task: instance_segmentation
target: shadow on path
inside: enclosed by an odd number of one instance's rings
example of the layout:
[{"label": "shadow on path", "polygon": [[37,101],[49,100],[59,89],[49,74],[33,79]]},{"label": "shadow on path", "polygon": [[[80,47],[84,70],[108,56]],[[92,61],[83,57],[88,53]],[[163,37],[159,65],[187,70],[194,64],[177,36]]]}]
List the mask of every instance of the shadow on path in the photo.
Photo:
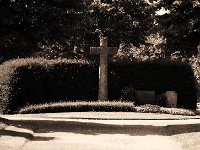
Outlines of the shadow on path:
[{"label": "shadow on path", "polygon": [[[5,129],[0,129],[0,137],[3,136],[9,136],[18,137],[22,137],[32,141],[48,141],[54,139],[54,137],[48,137],[34,136],[30,133],[15,131],[13,131]],[[11,120],[5,119],[0,117],[0,123],[3,123],[8,125],[12,125],[18,127],[19,127],[19,123],[17,126],[15,124],[11,124],[14,122]],[[21,128],[23,128],[22,126]]]},{"label": "shadow on path", "polygon": [[[6,124],[15,126],[19,128],[23,128],[31,130],[36,133],[40,133],[59,132],[65,132],[83,134],[91,135],[106,134],[126,134],[134,136],[155,135],[159,135],[168,136],[185,133],[196,132],[200,132],[200,124],[195,124],[173,125],[163,126],[141,125],[116,125],[93,123],[88,123],[72,121],[62,121],[40,120],[10,120],[4,119],[0,119],[0,121],[1,121]],[[14,133],[8,132],[7,133],[8,134],[12,134]],[[21,136],[27,136],[25,135],[21,134]],[[6,134],[6,131],[5,132],[4,134]],[[20,133],[17,134],[20,135]]]},{"label": "shadow on path", "polygon": [[13,131],[7,130],[0,130],[0,136],[8,136],[19,137],[23,137],[29,140],[34,141],[48,141],[54,139],[54,137],[48,137],[34,136],[30,133],[22,132]]}]

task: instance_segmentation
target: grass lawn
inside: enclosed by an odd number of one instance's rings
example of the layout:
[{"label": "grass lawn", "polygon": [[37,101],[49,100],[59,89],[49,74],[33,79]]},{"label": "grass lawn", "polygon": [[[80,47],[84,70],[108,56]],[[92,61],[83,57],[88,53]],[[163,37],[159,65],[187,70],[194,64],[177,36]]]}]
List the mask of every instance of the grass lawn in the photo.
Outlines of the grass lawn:
[{"label": "grass lawn", "polygon": [[150,104],[140,106],[136,106],[131,102],[111,101],[103,101],[91,102],[80,101],[76,102],[63,102],[49,103],[34,105],[30,105],[20,109],[19,111],[15,112],[16,113],[24,114],[31,113],[41,113],[68,112],[80,112],[93,111],[112,112],[120,112],[118,111],[125,112],[135,112],[154,113],[168,114],[177,115],[184,115],[193,116],[197,115],[198,112],[197,112],[193,110],[189,110],[180,108],[168,108],[162,107],[155,105],[148,105]]}]

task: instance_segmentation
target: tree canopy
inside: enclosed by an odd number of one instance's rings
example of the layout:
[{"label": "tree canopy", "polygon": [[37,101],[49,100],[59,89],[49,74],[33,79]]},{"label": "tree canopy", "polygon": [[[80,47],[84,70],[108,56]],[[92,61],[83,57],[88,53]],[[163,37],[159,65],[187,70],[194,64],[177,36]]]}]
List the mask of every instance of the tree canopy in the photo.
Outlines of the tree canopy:
[{"label": "tree canopy", "polygon": [[0,52],[3,59],[39,55],[50,58],[59,57],[84,57],[89,55],[89,46],[97,46],[99,41],[98,39],[99,33],[109,37],[109,45],[118,46],[121,42],[130,43],[137,46],[141,43],[145,43],[145,37],[148,33],[149,28],[152,27],[152,14],[154,9],[144,0],[136,0],[132,1],[128,0],[117,0],[110,3],[104,2],[101,4],[96,4],[91,0],[80,0],[76,1],[70,0],[71,1],[61,0],[46,0],[42,1],[38,0],[31,1],[25,0],[1,0],[0,3],[0,27]]},{"label": "tree canopy", "polygon": [[79,32],[82,22],[79,20],[82,20],[81,11],[83,11],[83,6],[81,2],[76,0],[75,4],[73,0],[69,1],[59,0],[46,0],[42,1],[38,0],[31,1],[25,0],[0,0],[0,29],[0,51],[1,55],[5,57],[5,59],[9,58],[29,56],[33,54],[38,51],[46,50],[49,55],[53,49],[57,49],[61,51],[68,51],[73,43],[77,40],[73,38],[75,38]]},{"label": "tree canopy", "polygon": [[169,11],[170,12],[163,15],[157,16],[157,21],[159,24],[158,32],[160,32],[166,39],[166,53],[169,54],[175,51],[180,51],[182,55],[187,56],[191,56],[197,53],[197,48],[199,44],[200,40],[200,1],[198,0],[161,0],[160,3],[160,7],[164,8],[164,9]]},{"label": "tree canopy", "polygon": [[[165,55],[169,55],[176,51],[180,51],[185,56],[189,56],[196,54],[200,39],[200,0],[102,0],[102,4],[98,4],[91,0],[35,0],[31,1],[25,0],[0,0],[0,59],[5,60],[19,57],[40,56],[48,58],[86,58],[90,57],[89,52],[89,46],[99,46],[99,35],[101,34],[108,37],[108,42],[109,46],[118,46],[123,43],[128,49],[130,45],[137,47],[141,50],[145,49],[145,53],[149,53],[149,51],[158,51],[161,55],[160,49],[164,50]],[[155,47],[156,43],[147,43],[149,37],[156,37],[161,37],[165,40],[150,40],[153,41],[161,41],[164,43],[159,43],[159,47]],[[158,16],[157,10],[167,10],[169,12]]]}]

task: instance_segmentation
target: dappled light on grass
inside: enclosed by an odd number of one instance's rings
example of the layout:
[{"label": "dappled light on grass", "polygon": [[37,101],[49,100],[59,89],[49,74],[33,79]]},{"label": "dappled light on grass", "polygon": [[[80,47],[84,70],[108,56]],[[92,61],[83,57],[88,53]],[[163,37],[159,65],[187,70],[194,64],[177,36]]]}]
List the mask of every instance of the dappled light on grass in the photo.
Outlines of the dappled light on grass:
[{"label": "dappled light on grass", "polygon": [[126,111],[133,112],[135,111],[135,107],[133,103],[131,102],[127,102],[105,101],[89,102],[83,101],[80,101],[76,102],[66,102],[48,103],[36,105],[31,105],[20,109],[18,113],[35,113],[54,112],[68,112],[85,111]]},{"label": "dappled light on grass", "polygon": [[17,112],[16,113],[24,114],[35,113],[45,113],[64,112],[86,112],[90,111],[97,112],[95,111],[106,112],[131,112],[150,113],[170,114],[175,115],[180,115],[195,116],[196,112],[193,110],[184,109],[180,108],[167,108],[161,107],[157,105],[152,105],[148,104],[139,106],[135,106],[134,103],[130,102],[114,101],[99,101],[95,102],[77,101],[75,102],[63,102],[49,103],[34,105],[30,105],[22,108]]}]

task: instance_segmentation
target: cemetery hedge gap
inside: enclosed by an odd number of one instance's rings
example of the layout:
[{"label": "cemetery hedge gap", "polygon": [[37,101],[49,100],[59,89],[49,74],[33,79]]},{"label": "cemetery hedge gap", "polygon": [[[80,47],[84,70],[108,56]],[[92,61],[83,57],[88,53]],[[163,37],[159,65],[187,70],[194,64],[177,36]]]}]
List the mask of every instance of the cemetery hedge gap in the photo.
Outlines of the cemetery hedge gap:
[{"label": "cemetery hedge gap", "polygon": [[[6,62],[0,65],[0,110],[3,113],[11,113],[28,104],[35,104],[60,101],[75,101],[79,100],[84,101],[97,101],[98,97],[98,64],[84,60],[48,60],[41,58],[33,59],[35,58],[28,58],[26,59],[17,59]],[[173,90],[178,92],[178,106],[183,108],[196,109],[197,93],[195,85],[195,79],[191,67],[185,64],[175,62],[163,61],[161,62],[130,62],[132,63],[111,62],[108,66],[108,96],[109,100],[118,100],[122,94],[122,90],[126,87],[132,87],[137,90],[153,90],[158,91]]]}]

